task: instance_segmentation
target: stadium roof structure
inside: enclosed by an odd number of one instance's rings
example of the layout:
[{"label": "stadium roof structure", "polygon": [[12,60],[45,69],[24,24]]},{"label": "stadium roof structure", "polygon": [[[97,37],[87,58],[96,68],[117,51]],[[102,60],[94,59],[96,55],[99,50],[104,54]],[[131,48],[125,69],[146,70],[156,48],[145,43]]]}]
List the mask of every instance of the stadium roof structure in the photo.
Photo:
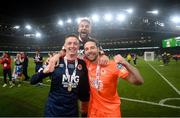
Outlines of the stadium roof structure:
[{"label": "stadium roof structure", "polygon": [[[52,0],[54,1],[48,0],[2,0],[0,6],[0,35],[1,41],[0,45],[4,45],[7,47],[13,43],[18,44],[16,42],[24,44],[24,39],[31,38],[26,40],[26,44],[33,43],[33,41],[37,48],[45,39],[47,43],[46,46],[52,43],[52,47],[57,47],[53,45],[60,43],[62,46],[62,41],[56,39],[63,39],[64,35],[71,33],[77,33],[77,24],[76,20],[80,17],[87,17],[92,19],[90,20],[98,20],[97,18],[98,17],[100,22],[93,22],[93,36],[103,40],[101,45],[111,44],[111,42],[106,42],[110,39],[119,40],[116,44],[130,44],[138,42],[147,42],[145,43],[153,42],[152,40],[168,38],[172,36],[180,36],[180,0]],[[169,18],[175,15],[177,16],[172,20],[177,23],[172,23]],[[43,38],[43,40],[39,41],[41,40],[36,41],[36,38]],[[21,45],[20,46],[16,46],[18,50]],[[93,18],[93,14],[98,16],[95,16]],[[140,39],[142,41],[137,41]]]},{"label": "stadium roof structure", "polygon": [[159,9],[163,15],[168,13],[172,13],[173,10],[179,12],[176,10],[180,9],[180,1],[178,0],[52,0],[54,1],[48,0],[1,0],[0,9],[0,14],[1,16],[5,16],[14,19],[40,19],[46,17],[51,17],[51,16],[74,11],[75,14],[80,13],[84,11],[88,12],[92,10],[96,11],[100,8],[110,9],[115,8],[125,8],[132,7],[138,11],[139,8],[146,10],[146,11],[154,9]]}]

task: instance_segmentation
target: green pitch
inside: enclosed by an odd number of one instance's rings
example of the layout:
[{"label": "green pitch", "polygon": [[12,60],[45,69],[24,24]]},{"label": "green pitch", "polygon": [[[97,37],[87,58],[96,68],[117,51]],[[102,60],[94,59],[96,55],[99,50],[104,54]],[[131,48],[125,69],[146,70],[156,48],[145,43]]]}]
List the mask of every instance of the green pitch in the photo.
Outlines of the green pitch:
[{"label": "green pitch", "polygon": [[[146,62],[142,59],[138,59],[137,67],[142,75],[144,79],[144,85],[138,86],[132,85],[123,80],[119,79],[118,91],[121,98],[121,111],[123,117],[180,117],[180,61],[176,62],[172,59],[167,66],[163,66],[162,62],[157,61],[150,62]],[[46,102],[49,90],[49,86],[38,87],[30,85],[28,82],[24,82],[22,86],[18,88],[17,86],[13,88],[6,87],[2,88],[3,83],[2,78],[2,69],[0,69],[0,74],[1,78],[0,83],[0,117],[7,116],[5,117],[12,116],[30,116],[34,117],[43,116],[45,102]],[[34,64],[32,60],[30,60],[28,70],[30,77],[34,72]],[[48,85],[51,84],[45,80],[49,79],[47,77],[43,82]]]}]

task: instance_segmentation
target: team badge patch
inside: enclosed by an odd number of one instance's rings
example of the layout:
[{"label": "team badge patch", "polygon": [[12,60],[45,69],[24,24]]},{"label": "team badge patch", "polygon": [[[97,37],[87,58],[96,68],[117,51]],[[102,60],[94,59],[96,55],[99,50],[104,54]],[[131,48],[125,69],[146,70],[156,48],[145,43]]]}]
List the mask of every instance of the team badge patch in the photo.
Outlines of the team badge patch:
[{"label": "team badge patch", "polygon": [[117,68],[120,69],[123,67],[122,64],[117,64]]},{"label": "team badge patch", "polygon": [[77,68],[79,69],[77,70],[82,70],[82,65],[80,64],[78,64]]}]

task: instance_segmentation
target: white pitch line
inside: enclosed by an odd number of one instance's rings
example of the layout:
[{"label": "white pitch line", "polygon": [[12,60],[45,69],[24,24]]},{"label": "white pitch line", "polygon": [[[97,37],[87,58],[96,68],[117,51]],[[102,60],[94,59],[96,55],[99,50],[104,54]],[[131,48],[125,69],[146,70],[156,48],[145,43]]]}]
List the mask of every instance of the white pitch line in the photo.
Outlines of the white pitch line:
[{"label": "white pitch line", "polygon": [[159,104],[163,104],[167,101],[174,100],[180,100],[180,98],[164,98],[166,99],[162,99],[159,103]]},{"label": "white pitch line", "polygon": [[[127,98],[121,97],[122,100],[124,100],[136,102],[149,104],[159,106],[167,107],[171,108],[180,109],[180,106],[175,106],[171,105],[161,104],[153,102],[145,101],[134,99]],[[49,86],[51,85],[45,84],[42,85],[45,86]],[[25,82],[25,81],[23,82],[28,83],[30,82]]]},{"label": "white pitch line", "polygon": [[164,79],[165,82],[166,80],[167,84],[168,84],[173,88],[178,95],[180,95],[180,91],[169,82],[157,69],[151,65],[152,64],[147,63],[152,69]]},{"label": "white pitch line", "polygon": [[[45,84],[43,84],[41,85],[49,87],[51,85]],[[24,81],[22,82],[30,84],[30,82],[28,81]]]},{"label": "white pitch line", "polygon": [[180,109],[180,106],[169,105],[156,103],[154,102],[145,101],[134,99],[127,98],[121,97],[122,100],[125,100],[135,102],[143,103],[153,105],[166,107],[178,109]]},{"label": "white pitch line", "polygon": [[[154,105],[159,106],[167,107],[171,108],[180,109],[180,106],[175,106],[171,105],[161,104],[153,102],[146,101],[134,99],[127,98],[121,97],[120,99],[129,101],[142,103]],[[22,81],[25,83],[31,84],[29,83],[31,82],[26,81]],[[44,86],[48,86],[48,87],[51,85],[45,84],[42,85]]]}]

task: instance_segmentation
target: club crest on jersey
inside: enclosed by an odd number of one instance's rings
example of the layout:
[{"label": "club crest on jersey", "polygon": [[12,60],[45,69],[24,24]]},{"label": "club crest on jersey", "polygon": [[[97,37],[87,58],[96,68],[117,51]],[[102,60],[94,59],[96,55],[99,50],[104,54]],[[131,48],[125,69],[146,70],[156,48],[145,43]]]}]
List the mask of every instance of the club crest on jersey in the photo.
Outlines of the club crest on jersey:
[{"label": "club crest on jersey", "polygon": [[106,74],[106,71],[103,69],[101,69],[101,74],[104,75]]},{"label": "club crest on jersey", "polygon": [[82,70],[82,65],[80,64],[78,64],[77,68],[79,69],[77,70]]}]

